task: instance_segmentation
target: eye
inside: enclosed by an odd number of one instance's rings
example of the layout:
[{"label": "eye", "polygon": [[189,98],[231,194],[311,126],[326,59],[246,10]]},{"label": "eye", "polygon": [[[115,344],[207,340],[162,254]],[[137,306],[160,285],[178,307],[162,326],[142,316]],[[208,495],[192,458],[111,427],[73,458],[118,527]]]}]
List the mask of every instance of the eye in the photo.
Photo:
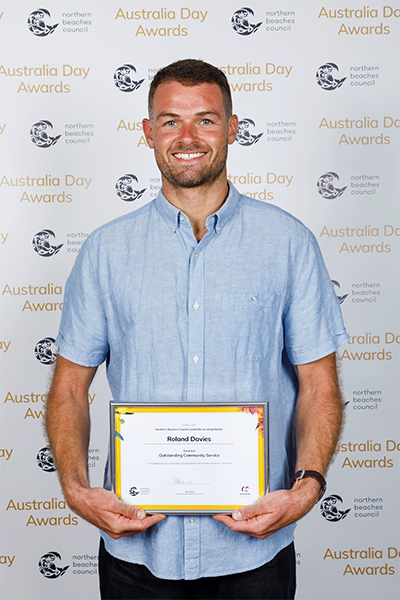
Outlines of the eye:
[{"label": "eye", "polygon": [[211,124],[211,120],[207,118],[205,118],[201,121],[202,123],[203,124],[207,124],[205,125]]},{"label": "eye", "polygon": [[177,123],[175,121],[171,120],[168,121],[164,124],[167,126],[173,126]]}]

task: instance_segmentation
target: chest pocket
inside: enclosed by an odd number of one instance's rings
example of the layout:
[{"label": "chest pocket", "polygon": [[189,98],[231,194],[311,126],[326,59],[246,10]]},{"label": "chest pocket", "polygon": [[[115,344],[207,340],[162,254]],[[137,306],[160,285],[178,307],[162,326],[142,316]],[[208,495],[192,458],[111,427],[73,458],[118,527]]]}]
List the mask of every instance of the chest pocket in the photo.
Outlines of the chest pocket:
[{"label": "chest pocket", "polygon": [[262,293],[234,292],[222,294],[221,315],[221,335],[222,355],[225,360],[260,361],[265,360],[268,354],[268,348],[272,341],[277,328],[278,308],[279,303],[277,295]]}]

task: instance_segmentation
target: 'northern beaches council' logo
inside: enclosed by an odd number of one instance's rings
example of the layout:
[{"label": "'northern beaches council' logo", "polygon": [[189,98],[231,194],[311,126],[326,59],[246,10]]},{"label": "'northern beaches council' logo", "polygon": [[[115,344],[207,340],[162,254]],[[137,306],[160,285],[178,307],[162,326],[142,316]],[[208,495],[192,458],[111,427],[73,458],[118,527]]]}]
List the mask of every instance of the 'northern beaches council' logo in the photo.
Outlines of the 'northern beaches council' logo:
[{"label": "'northern beaches council' logo", "polygon": [[53,128],[53,124],[49,121],[45,120],[40,120],[32,125],[30,132],[30,138],[37,148],[49,148],[55,145],[58,141],[61,136],[62,135],[54,136],[49,135]]},{"label": "'northern beaches council' logo", "polygon": [[333,91],[339,89],[343,84],[347,78],[337,78],[339,70],[338,66],[333,62],[331,63],[326,63],[322,65],[317,69],[316,76],[316,82],[323,90],[328,91]]},{"label": "'northern beaches council' logo", "polygon": [[32,245],[33,249],[39,256],[46,257],[51,257],[58,253],[62,249],[63,244],[57,245],[52,245],[51,243],[55,238],[55,233],[49,229],[45,229],[35,234],[32,240]]},{"label": "'northern beaches council' logo", "polygon": [[375,173],[368,173],[364,172],[347,175],[350,180],[349,185],[343,186],[340,183],[340,176],[335,172],[326,172],[319,176],[316,185],[317,191],[322,198],[327,201],[334,201],[338,199],[344,194],[363,199],[379,194],[382,183],[382,175]]},{"label": "'northern beaches council' logo", "polygon": [[145,79],[136,80],[136,68],[131,64],[124,64],[115,70],[113,77],[115,86],[122,92],[131,92],[135,91],[140,88]]},{"label": "'northern beaches council' logo", "polygon": [[262,21],[256,24],[250,22],[254,17],[254,11],[250,8],[243,7],[233,13],[231,20],[231,24],[234,31],[238,34],[242,36],[248,36],[256,32],[262,24]]},{"label": "'northern beaches council' logo", "polygon": [[[88,33],[92,24],[92,13],[88,12],[82,12],[75,10],[71,12],[63,12],[61,21],[62,25],[57,31],[63,34],[71,34]],[[30,13],[27,20],[27,25],[29,30],[35,37],[46,38],[55,32],[55,30],[59,27],[60,23],[50,24],[47,22],[53,20],[49,11],[44,8],[38,8]]]},{"label": "'northern beaches council' logo", "polygon": [[46,446],[40,449],[37,454],[36,459],[37,464],[39,468],[43,471],[48,473],[56,471],[55,463],[50,448]]},{"label": "'northern beaches council' logo", "polygon": [[255,123],[252,119],[246,118],[239,121],[236,139],[239,145],[244,146],[251,146],[258,142],[263,135],[263,133],[255,134],[251,133],[251,128],[255,127]]},{"label": "'northern beaches council' logo", "polygon": [[[85,144],[90,143],[95,134],[95,124],[78,121],[74,123],[65,123],[64,142],[66,144]],[[37,148],[41,148],[48,149],[54,146],[63,135],[52,136],[53,124],[47,120],[40,120],[33,124],[30,130],[30,138]]]},{"label": "'northern beaches council' logo", "polygon": [[321,514],[327,521],[332,522],[338,522],[342,520],[347,516],[351,509],[342,510],[338,507],[343,503],[343,499],[339,495],[333,494],[323,499],[320,505],[320,510]]},{"label": "'northern beaches council' logo", "polygon": [[116,193],[118,197],[122,200],[126,202],[132,202],[140,199],[143,195],[147,188],[140,189],[136,189],[138,182],[138,178],[134,174],[128,173],[119,178],[116,183],[115,188]]},{"label": "'northern beaches council' logo", "polygon": [[35,358],[42,364],[47,365],[51,365],[55,363],[58,353],[58,349],[55,345],[55,339],[51,337],[47,337],[38,341],[34,349]]},{"label": "'northern beaches council' logo", "polygon": [[326,200],[330,201],[335,200],[340,197],[344,193],[348,186],[340,187],[338,186],[339,180],[339,175],[334,172],[326,172],[318,178],[317,183],[317,190],[320,195]]},{"label": "'northern beaches council' logo", "polygon": [[[242,7],[234,12],[231,18],[231,27],[235,33],[243,37],[248,37],[258,32],[263,24],[264,21],[255,22],[258,20],[252,8],[248,7]],[[265,12],[265,30],[268,32],[286,32],[291,31],[292,26],[295,22],[295,11],[288,11],[281,9],[276,10],[268,10]]]},{"label": "'northern beaches council' logo", "polygon": [[252,146],[260,141],[265,132],[267,134],[266,139],[267,143],[284,142],[291,142],[296,132],[296,122],[279,121],[267,122],[266,125],[266,131],[258,133],[252,133],[252,130],[256,128],[256,124],[251,118],[244,118],[239,121],[237,133],[235,141],[241,146],[248,147]]},{"label": "'northern beaches council' logo", "polygon": [[61,560],[61,556],[58,552],[50,551],[41,557],[38,564],[39,572],[47,579],[55,579],[61,576],[63,576],[68,569],[69,565],[60,568],[56,564],[56,560]]},{"label": "'northern beaches council' logo", "polygon": [[46,37],[54,32],[57,27],[58,27],[59,23],[53,25],[49,25],[46,23],[46,19],[51,17],[50,12],[46,9],[40,8],[30,13],[27,22],[29,31],[34,35],[38,37]]},{"label": "'northern beaches council' logo", "polygon": [[339,282],[335,280],[331,280],[332,283],[334,287],[335,291],[339,304],[342,304],[348,296],[348,294],[344,294],[344,295],[340,293],[340,287],[341,287]]}]

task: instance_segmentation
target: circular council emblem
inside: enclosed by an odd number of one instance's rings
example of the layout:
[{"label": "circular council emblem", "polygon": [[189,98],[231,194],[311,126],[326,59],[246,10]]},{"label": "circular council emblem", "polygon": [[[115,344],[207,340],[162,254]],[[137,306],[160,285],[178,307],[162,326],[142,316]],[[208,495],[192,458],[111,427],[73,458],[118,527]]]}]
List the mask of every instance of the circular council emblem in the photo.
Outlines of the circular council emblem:
[{"label": "circular council emblem", "polygon": [[42,556],[38,563],[39,571],[45,578],[50,579],[55,579],[63,575],[69,567],[69,565],[60,569],[55,563],[57,559],[61,560],[61,557],[59,553],[51,551]]},{"label": "circular council emblem", "polygon": [[137,177],[133,174],[126,174],[119,178],[116,183],[115,188],[118,197],[125,201],[130,202],[137,200],[142,197],[147,188],[141,189],[143,190],[134,189],[138,181]]},{"label": "circular council emblem", "polygon": [[341,187],[336,187],[339,181],[339,177],[336,173],[332,172],[327,172],[322,175],[318,178],[317,185],[317,191],[324,199],[329,200],[335,200],[341,196],[347,188],[347,186],[340,188]]},{"label": "circular council emblem", "polygon": [[41,340],[36,344],[34,349],[35,357],[41,364],[49,365],[53,364],[56,360],[58,350],[55,344],[55,339],[48,337]]},{"label": "circular council emblem", "polygon": [[319,67],[316,73],[316,77],[317,83],[322,89],[329,91],[335,90],[342,86],[347,77],[340,79],[335,79],[334,75],[337,75],[338,69],[337,65],[333,63],[326,63]]},{"label": "circular council emblem", "polygon": [[135,487],[131,487],[129,490],[129,494],[132,496],[136,496],[139,495],[139,492],[137,488]]},{"label": "circular council emblem", "polygon": [[125,64],[120,67],[114,72],[114,84],[120,91],[125,92],[132,92],[137,90],[142,84],[144,80],[135,81],[136,68],[130,64]]},{"label": "circular council emblem", "polygon": [[39,8],[32,12],[30,14],[27,21],[29,31],[38,37],[45,37],[53,33],[59,24],[51,25],[47,25],[45,22],[45,18],[51,16],[49,11],[43,8]]},{"label": "circular council emblem", "polygon": [[252,9],[247,7],[242,7],[242,8],[234,12],[231,19],[231,24],[234,31],[240,35],[244,36],[248,36],[254,33],[258,30],[262,23],[252,24],[248,21],[254,17],[254,13]]},{"label": "circular council emblem", "polygon": [[40,449],[36,457],[37,464],[43,471],[48,472],[52,472],[56,471],[56,467],[54,461],[51,451],[49,447],[45,447]]},{"label": "circular council emblem", "polygon": [[253,120],[247,118],[239,121],[237,133],[236,140],[240,145],[245,146],[249,146],[253,145],[258,142],[261,137],[262,137],[263,133],[255,135],[250,132],[250,127],[255,127],[255,124]]},{"label": "circular council emblem", "polygon": [[51,245],[51,241],[55,240],[55,235],[53,231],[49,230],[43,230],[34,235],[32,242],[33,250],[41,256],[45,257],[49,257],[53,256],[59,252],[63,245],[63,244],[57,245]]},{"label": "circular council emblem", "polygon": [[340,283],[335,280],[331,280],[332,283],[334,287],[337,298],[339,302],[339,304],[342,304],[346,298],[347,298],[348,294],[343,295],[339,295],[338,293],[340,289]]},{"label": "circular council emblem", "polygon": [[340,510],[336,507],[338,502],[342,504],[343,502],[342,498],[337,495],[331,495],[322,500],[320,507],[320,511],[322,516],[328,521],[333,522],[337,522],[344,519],[350,511],[350,509],[344,510]]},{"label": "circular council emblem", "polygon": [[37,147],[42,148],[48,148],[56,144],[59,139],[62,136],[60,135],[53,137],[48,134],[48,129],[52,130],[53,126],[51,122],[46,120],[42,120],[37,122],[31,127],[30,132],[30,139]]}]

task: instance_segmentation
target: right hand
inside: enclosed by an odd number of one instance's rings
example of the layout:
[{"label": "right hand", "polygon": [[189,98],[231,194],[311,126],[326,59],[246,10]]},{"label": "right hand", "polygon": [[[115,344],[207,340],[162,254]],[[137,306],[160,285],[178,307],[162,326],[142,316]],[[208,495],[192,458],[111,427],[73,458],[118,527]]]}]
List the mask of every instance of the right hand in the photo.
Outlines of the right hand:
[{"label": "right hand", "polygon": [[151,526],[163,520],[166,515],[156,514],[147,516],[144,510],[135,506],[129,505],[123,502],[113,493],[102,488],[92,488],[80,487],[68,492],[68,503],[71,509],[78,514],[78,515],[115,539],[140,533],[146,530]]}]

